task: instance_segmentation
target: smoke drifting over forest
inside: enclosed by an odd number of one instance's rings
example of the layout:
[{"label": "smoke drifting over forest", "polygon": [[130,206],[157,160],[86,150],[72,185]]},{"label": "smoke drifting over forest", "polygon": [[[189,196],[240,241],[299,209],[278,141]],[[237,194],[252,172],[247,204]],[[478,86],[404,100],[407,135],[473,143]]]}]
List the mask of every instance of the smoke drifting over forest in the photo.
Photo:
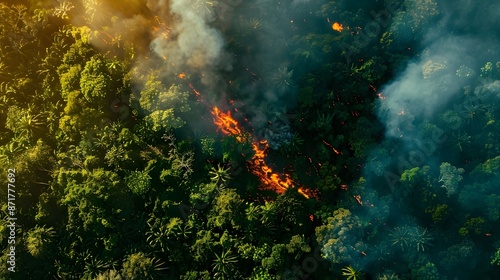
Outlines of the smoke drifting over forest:
[{"label": "smoke drifting over forest", "polygon": [[[5,253],[11,251],[9,234],[16,233],[17,278],[142,279],[147,275],[151,279],[375,279],[491,279],[500,274],[500,92],[500,2],[496,0],[475,1],[469,0],[154,0],[10,0],[0,4],[0,164],[10,171],[0,172],[0,181],[15,185],[15,192],[7,189],[0,206],[19,216],[14,226],[0,237]],[[3,267],[15,255],[1,255]],[[7,269],[0,269],[0,279],[8,279]],[[0,228],[8,227],[5,218]]]},{"label": "smoke drifting over forest", "polygon": [[404,121],[410,118],[419,122],[431,119],[446,106],[447,102],[454,96],[462,94],[462,89],[466,81],[463,77],[457,77],[456,72],[464,63],[471,66],[472,58],[468,52],[474,43],[464,38],[457,38],[453,37],[440,40],[425,48],[424,53],[408,64],[405,70],[392,82],[384,86],[382,90],[387,99],[380,103],[378,114],[380,118],[386,125],[386,137],[399,137],[403,135],[408,139],[416,128],[402,126]]},{"label": "smoke drifting over forest", "polygon": [[[476,105],[486,104],[492,98],[500,97],[499,88],[492,85],[492,81],[473,69],[478,69],[493,57],[499,58],[498,47],[500,43],[498,39],[500,7],[496,0],[479,3],[468,1],[437,1],[440,13],[427,26],[419,46],[415,46],[419,51],[394,78],[383,86],[380,90],[386,98],[378,102],[376,113],[385,127],[385,136],[383,142],[372,152],[371,159],[375,162],[368,162],[363,174],[368,180],[366,184],[368,188],[382,184],[396,197],[404,196],[408,183],[399,180],[408,180],[408,174],[403,175],[402,171],[419,167],[430,166],[431,173],[439,174],[439,163],[445,161],[458,160],[451,164],[459,164],[464,160],[473,160],[471,153],[461,156],[465,149],[481,150],[483,139],[465,141],[467,148],[461,147],[451,154],[438,149],[457,145],[455,138],[463,132],[464,124],[471,122],[467,115],[468,105],[457,105],[457,100],[466,100],[463,104]],[[444,228],[434,228],[424,234],[423,231],[428,221],[412,215],[415,201],[402,199],[397,206],[385,196],[380,199],[371,197],[371,201],[382,210],[389,206],[391,214],[387,213],[387,222],[397,227],[396,231],[388,231],[387,239],[377,241],[378,246],[382,246],[385,250],[365,258],[360,257],[355,251],[353,257],[357,255],[360,267],[369,268],[371,261],[381,258],[389,250],[399,250],[388,245],[396,242],[397,237],[414,236],[429,238],[433,246],[439,248],[441,239],[449,233]],[[449,279],[473,279],[475,260],[471,260],[471,264],[456,271],[450,270]],[[474,209],[480,212],[486,211],[479,205],[469,205],[473,200],[462,198],[470,193],[463,192],[456,209]],[[382,160],[379,153],[392,143],[400,143],[400,148],[391,152],[392,161]],[[468,257],[476,248],[465,238],[463,247]],[[393,19],[391,30],[405,23],[397,21],[402,18],[396,15]],[[364,216],[374,220],[385,216],[368,212]],[[436,260],[445,258],[445,252],[429,256]],[[380,180],[382,173],[376,166],[385,166],[384,180]],[[493,184],[499,177],[492,177],[485,185]],[[480,84],[471,84],[472,78],[479,78]],[[448,190],[448,195],[456,194],[456,189]],[[378,187],[374,192],[384,193],[383,188]],[[426,192],[424,187],[416,192]],[[439,123],[425,129],[431,123]],[[442,169],[440,178],[444,178]],[[412,200],[419,200],[418,195]],[[471,182],[466,180],[463,185]]]},{"label": "smoke drifting over forest", "polygon": [[212,69],[217,67],[224,50],[224,41],[220,32],[209,25],[214,19],[213,10],[209,7],[198,6],[198,10],[196,10],[196,5],[199,1],[193,0],[189,1],[173,0],[170,4],[170,14],[159,16],[162,18],[171,17],[171,33],[168,37],[160,36],[156,37],[151,44],[154,51],[161,57],[165,57],[167,62],[176,65],[186,65],[192,67],[197,67],[203,69]]},{"label": "smoke drifting over forest", "polygon": [[[409,235],[425,235],[424,226],[418,217],[413,217],[409,206],[394,206],[394,201],[388,196],[377,197],[377,192],[384,193],[384,188],[370,189],[375,185],[386,184],[386,191],[398,196],[402,188],[399,179],[405,169],[429,165],[434,172],[439,172],[438,164],[451,155],[443,156],[437,149],[438,145],[450,145],[452,134],[460,133],[455,130],[446,130],[435,126],[424,136],[420,127],[429,122],[440,122],[444,112],[451,110],[459,111],[448,121],[458,123],[466,121],[461,113],[463,108],[451,108],[452,101],[464,98],[474,98],[473,93],[486,85],[476,85],[477,89],[464,88],[472,78],[481,74],[472,69],[479,69],[497,50],[499,43],[492,34],[498,34],[499,4],[488,0],[479,4],[464,0],[459,2],[453,1],[440,1],[428,11],[419,10],[417,6],[407,3],[392,16],[392,29],[403,42],[408,34],[400,30],[402,25],[413,24],[413,28],[425,21],[428,15],[432,20],[423,25],[421,44],[411,47],[417,50],[415,57],[409,60],[393,78],[380,89],[385,99],[379,101],[375,112],[385,127],[385,138],[368,156],[375,162],[368,162],[363,174],[367,179],[364,195],[377,207],[361,214],[367,220],[387,221],[399,230],[407,230]],[[249,118],[259,137],[270,137],[268,133],[279,135],[274,129],[281,130],[281,141],[288,141],[291,136],[291,129],[287,119],[283,117],[287,110],[294,107],[297,90],[294,73],[301,65],[292,65],[286,39],[298,28],[306,28],[307,23],[297,23],[307,11],[301,9],[314,7],[309,1],[295,0],[280,6],[272,13],[257,16],[253,19],[238,9],[239,1],[225,1],[212,5],[205,5],[196,0],[151,1],[147,2],[148,13],[141,7],[127,13],[133,23],[144,28],[143,33],[149,33],[149,46],[172,72],[194,71],[204,73],[199,77],[204,86],[203,90],[216,93],[215,103],[226,104],[228,96],[235,100],[233,106]],[[368,251],[368,256],[361,256],[358,250],[345,250],[345,257],[368,271],[372,262],[395,250],[390,244],[395,237],[387,232],[387,240],[378,240],[371,245],[382,248],[381,252],[371,251],[359,242],[355,233],[347,237],[346,243],[357,244]],[[392,159],[381,159],[380,152],[392,142],[399,142],[399,149],[394,151]],[[156,16],[162,24],[159,30],[153,31],[149,24]],[[433,229],[432,236],[436,244],[444,233]],[[283,121],[278,128],[268,129],[268,123]],[[222,34],[237,37],[239,45]],[[408,17],[413,17],[413,22],[408,24]],[[404,211],[404,216],[394,211]]]}]

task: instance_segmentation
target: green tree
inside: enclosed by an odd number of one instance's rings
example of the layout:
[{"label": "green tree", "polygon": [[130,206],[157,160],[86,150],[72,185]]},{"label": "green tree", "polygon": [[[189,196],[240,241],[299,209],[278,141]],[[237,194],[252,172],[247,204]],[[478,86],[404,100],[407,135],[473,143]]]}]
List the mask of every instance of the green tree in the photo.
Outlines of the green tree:
[{"label": "green tree", "polygon": [[216,250],[217,242],[214,240],[218,238],[218,234],[213,232],[209,230],[201,230],[196,233],[196,237],[194,243],[190,248],[191,250],[191,254],[195,261],[202,263],[206,262],[214,254],[212,253]]},{"label": "green tree", "polygon": [[43,118],[43,114],[41,113],[36,114],[33,108],[23,109],[16,106],[11,106],[8,111],[6,122],[6,127],[12,131],[18,136],[26,139],[30,142],[32,142],[42,135],[43,128],[44,124]]},{"label": "green tree", "polygon": [[476,236],[484,234],[486,232],[487,228],[486,220],[482,217],[475,217],[471,218],[468,218],[464,224],[459,230],[459,234],[463,236],[467,236],[476,235]]},{"label": "green tree", "polygon": [[180,113],[184,113],[190,111],[191,109],[188,102],[189,93],[181,88],[179,85],[173,85],[168,88],[158,79],[158,73],[151,72],[146,80],[143,88],[140,93],[138,100],[132,98],[132,102],[138,102],[139,106],[143,109],[146,116],[145,121],[151,124],[153,131],[158,131],[171,128],[178,128],[184,125],[184,121],[177,115]]},{"label": "green tree", "polygon": [[114,269],[110,269],[106,271],[98,274],[93,280],[122,280],[123,278],[120,273],[120,272]]},{"label": "green tree", "polygon": [[127,176],[125,180],[129,189],[135,194],[138,195],[143,195],[149,191],[151,178],[147,171],[133,171]]},{"label": "green tree", "polygon": [[211,181],[218,185],[224,186],[226,183],[230,178],[229,172],[229,168],[225,168],[219,165],[216,167],[212,167],[209,172],[210,177]]},{"label": "green tree", "polygon": [[213,208],[210,213],[208,218],[211,225],[224,228],[229,227],[238,229],[241,225],[241,219],[240,214],[243,209],[241,208],[244,206],[243,201],[236,191],[232,189],[223,189],[217,197]]},{"label": "green tree", "polygon": [[107,101],[113,92],[113,83],[105,59],[99,55],[97,55],[92,57],[89,61],[87,61],[82,71],[81,70],[80,87],[81,91],[86,101],[93,105],[94,108],[102,109],[105,108]]},{"label": "green tree", "polygon": [[422,259],[421,259],[414,264],[412,269],[411,270],[411,275],[412,279],[417,279],[422,280],[426,279],[433,280],[441,279],[441,277],[436,267],[432,262],[428,261],[426,262]]},{"label": "green tree", "polygon": [[396,227],[391,231],[389,235],[391,238],[390,242],[392,246],[396,246],[401,248],[403,251],[408,247],[410,246],[411,238],[411,230],[408,226],[404,226],[402,227]]},{"label": "green tree", "polygon": [[99,238],[103,236],[112,229],[116,227],[118,222],[130,217],[130,214],[133,207],[124,191],[125,189],[120,178],[116,173],[99,169],[95,169],[92,171],[67,171],[63,169],[59,171],[57,179],[57,188],[63,188],[64,195],[61,199],[61,204],[68,207],[68,220],[66,225],[66,229],[77,234],[85,234],[87,231],[87,237]]},{"label": "green tree", "polygon": [[124,260],[123,265],[122,274],[125,279],[155,279],[158,275],[161,270],[169,269],[158,259],[149,257],[144,252],[139,252],[127,256]]},{"label": "green tree", "polygon": [[[366,246],[362,240],[363,234],[363,229],[362,224],[359,218],[346,209],[340,208],[333,212],[333,215],[327,219],[326,223],[316,228],[316,237],[317,241],[322,247],[322,256],[331,261],[332,264],[355,263],[357,258],[361,252],[365,250]],[[337,252],[343,252],[340,254]]]},{"label": "green tree", "polygon": [[215,258],[213,261],[212,267],[214,274],[215,279],[230,279],[232,274],[236,268],[235,264],[238,262],[237,256],[233,254],[230,249],[226,250],[219,254],[215,253]]},{"label": "green tree", "polygon": [[347,280],[354,280],[363,279],[362,272],[356,269],[351,266],[347,266],[343,268],[342,269],[342,275],[346,277]]},{"label": "green tree", "polygon": [[459,182],[461,181],[463,177],[459,174],[465,173],[463,168],[457,168],[446,162],[442,162],[440,166],[440,173],[439,182],[443,183],[442,187],[446,189],[448,197],[449,196],[455,194],[457,190]]},{"label": "green tree", "polygon": [[34,226],[36,227],[27,232],[26,241],[26,246],[29,253],[34,257],[39,258],[47,255],[51,252],[50,248],[52,244],[55,235],[55,231],[51,228],[47,228],[44,226],[40,227],[38,226]]},{"label": "green tree", "polygon": [[495,252],[492,256],[491,264],[493,265],[500,266],[500,247],[498,248],[497,248]]}]

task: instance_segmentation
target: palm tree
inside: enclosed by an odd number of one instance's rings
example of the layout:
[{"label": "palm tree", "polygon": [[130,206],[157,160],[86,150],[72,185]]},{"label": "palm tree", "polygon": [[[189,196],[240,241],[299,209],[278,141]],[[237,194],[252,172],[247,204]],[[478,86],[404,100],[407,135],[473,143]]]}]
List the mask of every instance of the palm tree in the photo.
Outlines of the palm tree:
[{"label": "palm tree", "polygon": [[74,8],[73,4],[72,3],[65,0],[61,0],[63,1],[59,1],[59,6],[55,8],[53,13],[54,15],[63,19],[68,19],[69,17],[68,13]]},{"label": "palm tree", "polygon": [[347,266],[347,267],[342,268],[342,274],[344,277],[345,275],[347,280],[355,280],[362,279],[363,275],[361,271],[356,269],[351,266]]},{"label": "palm tree", "polygon": [[333,129],[332,122],[334,117],[333,114],[320,114],[318,110],[316,122],[315,121],[312,126],[318,131],[327,133]]},{"label": "palm tree", "polygon": [[216,169],[216,167],[212,167],[210,171],[209,170],[209,174],[211,177],[212,182],[213,182],[218,185],[225,185],[226,181],[228,181],[230,178],[229,172],[229,168],[225,168],[220,165],[218,165]]},{"label": "palm tree", "polygon": [[301,150],[301,147],[304,143],[304,139],[296,132],[294,132],[292,137],[290,141],[287,145],[283,146],[286,149],[283,149],[287,152],[293,152],[291,153],[297,152]]},{"label": "palm tree", "polygon": [[427,230],[426,228],[419,227],[415,227],[411,232],[413,245],[417,248],[417,251],[425,251],[426,247],[430,246],[430,243],[433,239],[431,235]]},{"label": "palm tree", "polygon": [[94,280],[122,280],[123,278],[119,272],[113,269],[111,269],[99,274]]},{"label": "palm tree", "polygon": [[288,90],[293,86],[293,82],[292,78],[294,69],[289,71],[287,67],[282,67],[277,70],[277,72],[272,76],[272,81],[276,87],[280,92],[284,92]]},{"label": "palm tree", "polygon": [[27,235],[26,241],[26,245],[29,253],[36,258],[41,257],[49,253],[50,253],[48,247],[52,241],[53,237],[55,236],[55,232],[52,227],[46,229],[45,226],[40,227],[35,225],[35,228],[29,231]]},{"label": "palm tree", "polygon": [[[149,245],[156,249],[158,249],[162,252],[167,252],[169,249],[168,242],[169,244],[168,230],[166,226],[161,226],[158,228],[151,228],[151,230],[146,233],[147,237],[146,241],[150,244]],[[151,226],[150,222],[147,224]]]},{"label": "palm tree", "polygon": [[464,133],[460,131],[456,132],[458,133],[452,133],[453,139],[454,137],[453,142],[454,140],[455,144],[454,146],[460,150],[462,152],[465,146],[471,143],[471,136],[470,136],[466,133]]},{"label": "palm tree", "polygon": [[9,143],[5,144],[7,145],[0,146],[0,158],[8,162],[16,158],[16,156],[24,150],[28,149],[28,142],[26,138],[24,137],[18,136],[14,136]]},{"label": "palm tree", "polygon": [[140,252],[138,253],[132,254],[126,257],[123,263],[122,275],[127,279],[161,279],[157,277],[161,270],[165,270],[169,267],[165,267],[163,262],[155,257],[151,258],[145,253]]},{"label": "palm tree", "polygon": [[97,277],[102,271],[108,268],[108,266],[105,262],[101,260],[96,257],[90,257],[85,260],[84,279],[92,279],[93,277]]},{"label": "palm tree", "polygon": [[255,240],[255,238],[259,233],[259,232],[258,228],[254,222],[249,222],[245,224],[244,229],[244,238],[249,239],[247,240],[251,241]]},{"label": "palm tree", "polygon": [[7,115],[6,127],[11,130],[17,135],[21,135],[26,138],[31,140],[35,134],[35,132],[41,132],[44,122],[42,119],[43,114],[32,114],[33,108],[24,109],[16,106],[13,106],[9,108]]},{"label": "palm tree", "polygon": [[258,30],[262,27],[262,24],[260,20],[256,18],[253,18],[245,22],[249,29]]},{"label": "palm tree", "polygon": [[267,201],[266,200],[265,204],[260,206],[261,210],[260,208],[262,214],[261,221],[264,224],[275,219],[276,208],[275,204]]},{"label": "palm tree", "polygon": [[475,120],[479,119],[483,116],[486,111],[486,107],[482,104],[475,104],[471,102],[469,104],[465,104],[462,113],[465,117],[467,121],[467,123],[473,123],[476,121]]},{"label": "palm tree", "polygon": [[212,266],[214,273],[215,271],[214,276],[219,279],[226,279],[234,269],[234,265],[237,261],[237,257],[236,256],[232,254],[232,253],[230,249],[226,251],[223,251],[220,255],[216,254],[215,253],[216,257]]},{"label": "palm tree", "polygon": [[387,272],[382,275],[377,276],[376,280],[398,280],[400,279],[398,275],[397,276],[394,272],[388,273]]},{"label": "palm tree", "polygon": [[203,16],[209,15],[214,13],[214,8],[219,4],[218,1],[204,0],[196,0],[193,6],[193,7],[197,13]]},{"label": "palm tree", "polygon": [[405,248],[409,246],[411,239],[410,227],[404,226],[402,227],[397,227],[388,235],[391,236],[391,245],[394,246],[400,246],[403,252]]}]

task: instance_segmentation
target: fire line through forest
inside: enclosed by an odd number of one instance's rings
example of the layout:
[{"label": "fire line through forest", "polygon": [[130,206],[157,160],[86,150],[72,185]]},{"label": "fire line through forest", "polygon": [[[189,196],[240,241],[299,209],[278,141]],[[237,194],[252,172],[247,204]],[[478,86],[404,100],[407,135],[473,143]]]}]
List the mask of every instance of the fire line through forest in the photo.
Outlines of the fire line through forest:
[{"label": "fire line through forest", "polygon": [[[272,190],[279,194],[284,193],[287,189],[292,188],[298,185],[292,180],[290,175],[285,173],[281,174],[273,170],[265,161],[265,160],[269,146],[267,140],[256,140],[251,143],[254,155],[251,159],[247,161],[249,171],[258,178],[261,182],[263,189]],[[247,140],[243,135],[243,130],[239,127],[239,123],[231,115],[230,110],[226,113],[223,112],[215,105],[211,111],[214,118],[214,123],[223,134],[231,136],[235,136],[238,142],[242,143]],[[312,197],[318,198],[318,194],[310,189],[302,186],[298,186],[298,192],[303,196],[308,199]]]}]

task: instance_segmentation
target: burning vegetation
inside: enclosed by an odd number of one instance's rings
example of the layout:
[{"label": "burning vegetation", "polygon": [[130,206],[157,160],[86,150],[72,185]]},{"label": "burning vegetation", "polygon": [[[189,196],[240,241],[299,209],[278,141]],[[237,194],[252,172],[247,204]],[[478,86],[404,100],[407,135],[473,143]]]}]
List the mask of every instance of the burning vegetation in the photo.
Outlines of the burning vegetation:
[{"label": "burning vegetation", "polygon": [[[298,186],[291,178],[289,174],[281,174],[273,170],[265,161],[269,145],[267,140],[261,140],[252,142],[252,146],[254,153],[252,159],[247,162],[249,171],[254,175],[258,177],[261,182],[263,189],[272,190],[279,194],[283,193],[289,188]],[[242,132],[237,121],[232,117],[230,112],[224,113],[217,107],[213,107],[212,114],[214,118],[214,123],[223,134],[236,136],[239,142],[243,142]],[[317,193],[304,187],[298,187],[298,192],[308,199],[312,197],[317,197]]]},{"label": "burning vegetation", "polygon": [[332,29],[338,32],[342,32],[343,28],[344,29],[343,25],[337,22],[334,22],[332,25]]}]

